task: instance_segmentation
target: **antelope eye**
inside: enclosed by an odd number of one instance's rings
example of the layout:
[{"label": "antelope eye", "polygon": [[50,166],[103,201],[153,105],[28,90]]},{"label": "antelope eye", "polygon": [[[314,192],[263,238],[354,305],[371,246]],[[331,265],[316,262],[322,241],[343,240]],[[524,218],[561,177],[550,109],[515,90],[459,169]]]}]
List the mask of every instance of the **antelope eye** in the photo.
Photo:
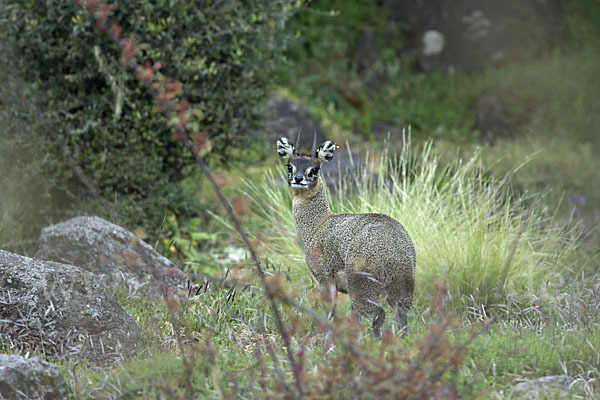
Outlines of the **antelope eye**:
[{"label": "antelope eye", "polygon": [[288,164],[287,167],[288,172],[291,172],[289,173],[293,172],[293,169],[292,165]]},{"label": "antelope eye", "polygon": [[309,176],[316,176],[319,172],[319,168],[317,167],[310,169],[308,173]]}]

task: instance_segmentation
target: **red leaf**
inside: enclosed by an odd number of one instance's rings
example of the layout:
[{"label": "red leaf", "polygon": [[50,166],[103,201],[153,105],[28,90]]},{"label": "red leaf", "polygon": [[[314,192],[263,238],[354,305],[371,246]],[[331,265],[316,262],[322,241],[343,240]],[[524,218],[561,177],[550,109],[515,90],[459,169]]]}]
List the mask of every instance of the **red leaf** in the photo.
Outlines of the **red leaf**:
[{"label": "red leaf", "polygon": [[117,24],[115,23],[111,25],[110,30],[111,35],[113,39],[113,40],[117,41],[119,38],[121,31],[121,27]]}]

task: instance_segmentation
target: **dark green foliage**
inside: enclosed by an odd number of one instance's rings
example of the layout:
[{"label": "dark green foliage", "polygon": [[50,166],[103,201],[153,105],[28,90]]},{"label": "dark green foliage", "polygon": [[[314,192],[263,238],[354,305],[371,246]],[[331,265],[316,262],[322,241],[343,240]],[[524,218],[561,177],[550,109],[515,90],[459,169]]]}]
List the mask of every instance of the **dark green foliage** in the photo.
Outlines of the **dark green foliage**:
[{"label": "dark green foliage", "polygon": [[[423,138],[433,136],[464,142],[475,138],[471,128],[474,122],[474,114],[470,112],[469,106],[476,96],[477,88],[469,84],[469,77],[461,75],[451,80],[441,73],[427,75],[414,73],[414,56],[404,46],[400,24],[389,20],[385,6],[373,7],[371,2],[362,0],[344,1],[320,0],[311,3],[311,10],[298,12],[290,21],[289,25],[297,35],[297,40],[290,45],[286,54],[292,62],[277,71],[278,83],[287,88],[315,113],[323,119],[329,119],[343,128],[359,132],[367,137],[371,135],[373,122],[384,122],[400,126],[412,126],[413,138]],[[360,44],[368,31],[372,34],[371,51],[360,52]],[[324,36],[331,40],[320,40]]]},{"label": "dark green foliage", "polygon": [[[93,16],[71,0],[25,1],[9,0],[3,4],[0,14],[4,39],[10,42],[19,58],[16,62],[44,96],[44,117],[63,141],[67,143],[77,162],[107,200],[117,200],[119,213],[124,215],[128,226],[145,226],[150,233],[159,226],[167,207],[182,213],[189,209],[189,201],[178,186],[183,176],[183,167],[192,162],[182,145],[172,139],[169,123],[163,115],[152,112],[152,100],[146,88],[139,84],[133,72],[119,62],[119,50],[109,37],[95,28]],[[242,147],[260,126],[260,104],[266,94],[270,70],[278,60],[285,41],[284,24],[293,8],[283,0],[237,2],[233,0],[193,2],[180,0],[151,2],[143,0],[115,1],[115,9],[107,24],[117,23],[121,28],[123,38],[135,33],[138,42],[151,45],[138,59],[162,63],[161,73],[183,81],[187,98],[204,113],[193,130],[208,133],[213,149],[209,157],[211,163],[224,163],[230,160],[232,147]]]},{"label": "dark green foliage", "polygon": [[600,24],[597,23],[600,19],[600,3],[597,1],[586,0],[582,1],[575,1],[563,0],[562,3],[568,24],[568,33],[571,39],[569,45],[575,47],[579,46],[584,47],[591,44],[596,45],[600,45]]}]

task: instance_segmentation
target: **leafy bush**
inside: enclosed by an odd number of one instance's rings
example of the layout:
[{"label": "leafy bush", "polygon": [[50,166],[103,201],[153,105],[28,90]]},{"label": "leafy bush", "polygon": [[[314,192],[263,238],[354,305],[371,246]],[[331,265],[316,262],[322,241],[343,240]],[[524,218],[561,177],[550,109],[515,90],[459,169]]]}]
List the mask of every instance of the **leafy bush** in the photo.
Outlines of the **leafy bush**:
[{"label": "leafy bush", "polygon": [[[36,88],[45,93],[44,116],[60,140],[68,145],[78,164],[107,199],[117,199],[120,213],[125,215],[129,226],[144,225],[151,231],[158,227],[167,207],[184,212],[189,201],[178,186],[191,159],[180,144],[173,140],[166,117],[152,111],[152,99],[132,73],[118,61],[120,52],[108,36],[96,29],[89,13],[70,0],[50,0],[45,2],[8,0],[0,13],[4,40],[8,40],[18,55],[19,68],[29,72]],[[142,58],[161,63],[164,75],[176,77],[184,83],[189,101],[204,112],[195,122],[196,132],[207,132],[212,143],[211,163],[230,162],[231,146],[242,147],[249,141],[249,133],[260,127],[260,110],[257,106],[265,96],[270,70],[278,60],[285,41],[283,27],[293,7],[283,0],[238,2],[232,0],[216,2],[162,1],[136,1],[116,1],[111,21],[119,25],[124,35],[135,34],[137,42],[150,44]]]}]

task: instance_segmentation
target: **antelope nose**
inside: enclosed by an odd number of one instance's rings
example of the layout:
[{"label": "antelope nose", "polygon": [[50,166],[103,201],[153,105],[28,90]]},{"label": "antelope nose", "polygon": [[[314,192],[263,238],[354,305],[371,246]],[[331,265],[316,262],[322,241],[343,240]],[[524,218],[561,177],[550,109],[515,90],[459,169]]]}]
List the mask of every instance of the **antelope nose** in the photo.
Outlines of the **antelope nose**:
[{"label": "antelope nose", "polygon": [[301,182],[303,179],[303,175],[300,173],[299,173],[294,176],[294,180],[297,182]]}]

